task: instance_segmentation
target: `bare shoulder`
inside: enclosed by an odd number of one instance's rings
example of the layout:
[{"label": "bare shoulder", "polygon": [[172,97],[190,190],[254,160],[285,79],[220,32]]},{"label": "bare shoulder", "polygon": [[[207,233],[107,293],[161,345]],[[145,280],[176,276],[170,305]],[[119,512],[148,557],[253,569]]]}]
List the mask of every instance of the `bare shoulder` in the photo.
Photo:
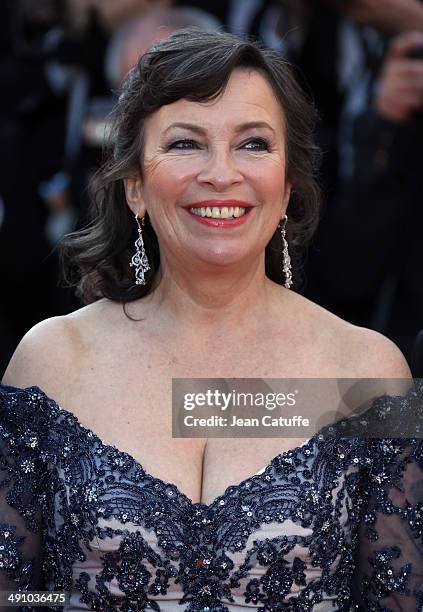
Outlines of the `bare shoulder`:
[{"label": "bare shoulder", "polygon": [[412,376],[408,363],[401,351],[395,343],[382,334],[373,330],[353,325],[347,323],[344,332],[345,341],[351,349],[350,361],[352,371],[355,372],[354,376],[360,377],[377,378],[411,378]]},{"label": "bare shoulder", "polygon": [[36,385],[42,388],[50,388],[51,382],[57,379],[59,373],[66,371],[73,360],[75,346],[77,342],[74,328],[67,316],[57,316],[42,321],[30,329],[21,340],[14,353],[4,375],[2,382],[8,385],[19,387],[25,387]]},{"label": "bare shoulder", "polygon": [[330,364],[337,377],[378,378],[410,378],[411,374],[409,366],[404,356],[395,343],[382,334],[370,329],[354,325],[348,322],[308,299],[298,294],[293,294],[292,300],[295,312],[301,312],[305,330],[311,338],[314,345],[321,347],[322,355]]},{"label": "bare shoulder", "polygon": [[83,354],[88,350],[96,332],[96,327],[102,324],[111,308],[101,300],[66,315],[49,318],[38,323],[27,332],[18,345],[8,365],[2,381],[5,384],[22,388],[35,385],[54,395],[66,378],[70,382],[73,376],[77,371],[79,362]]}]

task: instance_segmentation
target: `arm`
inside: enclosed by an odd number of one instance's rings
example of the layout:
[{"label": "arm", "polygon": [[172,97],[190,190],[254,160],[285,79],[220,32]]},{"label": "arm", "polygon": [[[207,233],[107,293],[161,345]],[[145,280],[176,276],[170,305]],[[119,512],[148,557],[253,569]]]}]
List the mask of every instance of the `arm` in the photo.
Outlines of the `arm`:
[{"label": "arm", "polygon": [[43,399],[23,387],[37,386],[53,394],[57,394],[64,384],[64,379],[69,380],[71,376],[71,365],[75,358],[71,350],[74,335],[72,327],[65,317],[56,317],[37,324],[22,339],[9,364],[0,387],[0,547],[0,590],[46,590],[42,568],[45,553],[44,530],[48,527],[42,521],[50,515],[48,489],[49,459],[54,451],[54,443],[49,440],[49,413]]},{"label": "arm", "polygon": [[415,612],[422,609],[423,597],[423,439],[415,439],[369,440],[370,455],[373,460],[365,486],[366,492],[365,497],[366,501],[358,534],[358,545],[356,551],[356,564],[352,584],[352,597],[357,610],[369,612]]},{"label": "arm", "polygon": [[47,468],[41,454],[44,442],[43,427],[37,417],[36,401],[31,398],[31,394],[22,390],[0,386],[0,590],[43,590],[42,562],[43,558],[43,522]]}]

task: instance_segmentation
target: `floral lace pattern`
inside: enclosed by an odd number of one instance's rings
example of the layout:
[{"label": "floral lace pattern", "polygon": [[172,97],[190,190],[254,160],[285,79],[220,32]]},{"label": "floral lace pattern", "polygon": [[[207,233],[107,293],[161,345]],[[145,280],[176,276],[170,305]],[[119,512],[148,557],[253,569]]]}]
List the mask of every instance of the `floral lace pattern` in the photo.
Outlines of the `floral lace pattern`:
[{"label": "floral lace pattern", "polygon": [[[0,386],[0,590],[52,590],[72,593],[67,610],[85,609],[102,611],[181,610],[188,612],[229,612],[243,608],[270,612],[343,611],[423,611],[423,438],[390,438],[334,437],[321,430],[305,444],[276,456],[262,472],[229,487],[210,504],[194,503],[175,486],[149,474],[128,454],[102,442],[98,436],[36,387],[22,389]],[[385,411],[398,410],[405,419],[418,392],[413,391],[406,402],[387,396],[378,407],[378,419]]]}]

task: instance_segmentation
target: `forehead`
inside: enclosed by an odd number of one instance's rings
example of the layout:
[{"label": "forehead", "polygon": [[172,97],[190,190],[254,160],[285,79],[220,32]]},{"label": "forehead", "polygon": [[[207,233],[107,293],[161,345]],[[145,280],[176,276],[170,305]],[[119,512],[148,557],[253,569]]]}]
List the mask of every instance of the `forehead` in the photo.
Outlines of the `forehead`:
[{"label": "forehead", "polygon": [[165,129],[169,125],[177,121],[201,122],[201,126],[206,129],[215,129],[221,126],[227,128],[243,122],[265,120],[277,131],[283,131],[284,121],[284,114],[283,109],[272,87],[266,77],[255,69],[237,68],[232,72],[225,89],[219,97],[212,101],[199,102],[181,99],[171,104],[163,106],[150,116],[148,122],[152,123],[156,129]]}]

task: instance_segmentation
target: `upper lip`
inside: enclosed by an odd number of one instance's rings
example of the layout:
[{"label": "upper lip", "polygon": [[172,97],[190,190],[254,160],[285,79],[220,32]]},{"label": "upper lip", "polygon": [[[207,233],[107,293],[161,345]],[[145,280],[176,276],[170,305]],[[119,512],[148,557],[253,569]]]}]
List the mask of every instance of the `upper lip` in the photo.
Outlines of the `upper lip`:
[{"label": "upper lip", "polygon": [[190,208],[213,207],[237,207],[250,208],[254,206],[254,205],[248,202],[238,200],[234,200],[208,200],[196,202],[183,206],[185,208]]}]

